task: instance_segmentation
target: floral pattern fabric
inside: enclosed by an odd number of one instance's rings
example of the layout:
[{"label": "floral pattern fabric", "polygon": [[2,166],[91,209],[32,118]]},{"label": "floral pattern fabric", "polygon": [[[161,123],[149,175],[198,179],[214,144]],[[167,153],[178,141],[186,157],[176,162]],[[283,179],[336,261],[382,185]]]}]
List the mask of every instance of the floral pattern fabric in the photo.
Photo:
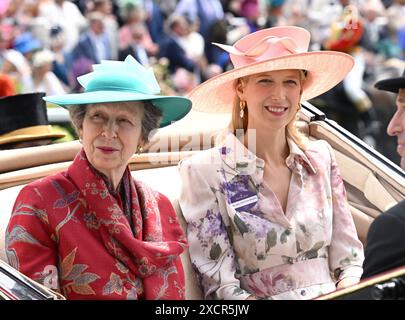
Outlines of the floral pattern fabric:
[{"label": "floral pattern fabric", "polygon": [[132,224],[125,215],[123,203],[128,202],[116,195],[111,194],[104,180],[95,173],[82,150],[67,171],[47,177],[32,183],[23,188],[16,200],[6,234],[6,254],[11,265],[33,279],[53,289],[58,290],[69,299],[185,299],[185,282],[183,269],[179,256],[188,245],[172,205],[166,197],[143,184],[132,179],[128,167],[125,173],[129,187],[130,205]]},{"label": "floral pattern fabric", "polygon": [[285,163],[292,172],[286,211],[284,212],[274,192],[263,182],[264,162],[244,147],[234,135],[228,134],[222,147],[207,150],[178,164],[182,182],[182,190],[179,202],[186,220],[190,255],[206,298],[223,299],[245,299],[252,294],[260,298],[277,299],[310,299],[336,289],[335,283],[346,277],[361,277],[364,256],[362,245],[358,238],[347,200],[345,190],[332,149],[326,141],[312,141],[304,153],[292,140],[288,140],[290,151]]}]

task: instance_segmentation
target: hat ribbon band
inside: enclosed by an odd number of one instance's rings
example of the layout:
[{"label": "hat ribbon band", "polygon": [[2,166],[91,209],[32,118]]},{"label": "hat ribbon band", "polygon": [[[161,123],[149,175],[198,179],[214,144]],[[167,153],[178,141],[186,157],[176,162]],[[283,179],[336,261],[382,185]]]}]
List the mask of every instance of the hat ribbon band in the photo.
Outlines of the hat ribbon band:
[{"label": "hat ribbon band", "polygon": [[4,139],[16,136],[25,135],[41,135],[45,134],[54,133],[52,129],[52,126],[48,125],[37,125],[39,126],[35,126],[27,127],[15,130],[7,133],[0,136],[1,139]]},{"label": "hat ribbon band", "polygon": [[104,85],[100,86],[92,86],[91,89],[85,89],[84,92],[89,93],[89,92],[106,91],[112,91],[129,92],[142,94],[149,95],[158,94],[161,92],[149,92],[145,90],[141,90],[127,87],[117,86],[107,86]]},{"label": "hat ribbon band", "polygon": [[262,39],[256,44],[252,47],[244,51],[239,49],[234,46],[230,46],[212,43],[220,47],[231,54],[238,56],[252,57],[256,57],[260,56],[267,51],[269,47],[277,44],[281,44],[284,48],[286,50],[291,54],[297,53],[297,45],[291,37],[283,37],[267,36]]},{"label": "hat ribbon band", "polygon": [[288,51],[292,54],[297,53],[297,47],[295,43],[292,38],[288,37],[282,37],[282,38],[271,36],[267,36],[269,37],[264,37],[261,41],[257,43],[257,45],[245,51],[243,55],[250,57],[255,57],[260,56],[271,46],[276,44],[280,44]]}]

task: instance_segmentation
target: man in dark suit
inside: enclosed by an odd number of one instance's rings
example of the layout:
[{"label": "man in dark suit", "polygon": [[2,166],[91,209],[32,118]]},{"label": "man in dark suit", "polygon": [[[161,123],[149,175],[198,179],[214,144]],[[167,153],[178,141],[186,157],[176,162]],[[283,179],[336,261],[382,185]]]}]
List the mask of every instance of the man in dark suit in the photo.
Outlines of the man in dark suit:
[{"label": "man in dark suit", "polygon": [[[398,204],[376,218],[370,227],[367,237],[367,243],[365,251],[365,260],[363,266],[364,271],[362,279],[367,278],[400,266],[405,266],[405,199]],[[387,129],[388,136],[397,136],[397,151],[401,158],[401,167],[405,171],[405,70],[401,77],[383,80],[376,83],[375,86],[378,89],[393,92],[398,94],[396,100],[397,110],[390,122]]]},{"label": "man in dark suit", "polygon": [[187,56],[187,53],[180,44],[179,39],[187,34],[189,26],[187,21],[184,17],[177,15],[173,15],[168,18],[167,25],[169,32],[168,37],[160,43],[160,48],[159,57],[166,57],[169,61],[169,69],[170,73],[175,73],[178,68],[183,68],[190,72],[198,72],[200,66],[200,62],[196,61],[191,58]]},{"label": "man in dark suit", "polygon": [[98,12],[91,12],[87,17],[89,24],[89,29],[85,33],[80,36],[79,42],[72,52],[73,59],[73,63],[80,58],[86,58],[93,63],[100,63],[101,60],[111,60],[111,45],[110,45],[107,33],[105,31],[103,19],[103,15]]},{"label": "man in dark suit", "polygon": [[[150,66],[149,65],[149,54],[154,55],[154,48],[148,52],[144,44],[144,39],[146,35],[146,27],[141,23],[137,23],[130,26],[131,37],[132,37],[130,42],[126,48],[119,50],[118,56],[118,60],[124,61],[128,55],[132,55],[139,63],[146,67]],[[156,47],[156,53],[157,51],[157,45]]]},{"label": "man in dark suit", "polygon": [[104,27],[103,16],[100,12],[92,12],[87,15],[87,19],[89,22],[88,30],[81,35],[78,43],[71,53],[72,62],[69,73],[70,84],[73,92],[80,92],[84,88],[77,82],[77,77],[92,71],[92,65],[98,63],[102,60],[111,60],[112,56],[112,49],[106,32]]}]

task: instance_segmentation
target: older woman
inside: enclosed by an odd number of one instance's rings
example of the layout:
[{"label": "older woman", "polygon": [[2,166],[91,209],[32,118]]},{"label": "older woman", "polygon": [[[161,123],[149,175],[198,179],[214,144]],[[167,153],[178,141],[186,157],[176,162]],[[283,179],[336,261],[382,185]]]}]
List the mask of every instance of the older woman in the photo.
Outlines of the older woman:
[{"label": "older woman", "polygon": [[187,245],[173,207],[167,198],[132,178],[128,165],[130,157],[146,143],[152,130],[181,118],[190,110],[191,104],[188,99],[181,97],[171,97],[158,95],[160,88],[151,70],[146,70],[129,55],[124,62],[105,61],[93,67],[95,71],[78,79],[85,89],[84,93],[45,97],[45,100],[68,107],[83,147],[67,170],[32,183],[23,188],[16,200],[6,236],[7,255],[10,264],[36,281],[61,292],[69,299],[185,299],[183,267],[179,256]]},{"label": "older woman", "polygon": [[206,297],[221,299],[309,299],[358,282],[362,272],[363,250],[357,235],[333,151],[326,141],[307,141],[295,127],[300,101],[312,98],[328,90],[341,81],[353,66],[352,57],[339,52],[307,52],[310,36],[306,30],[298,27],[277,27],[259,31],[245,36],[232,46],[220,46],[228,52],[236,68],[209,80],[195,89],[189,96],[196,110],[208,112],[232,112],[231,132],[225,135],[221,145],[180,163],[180,172],[183,182],[180,203],[187,222],[191,260],[199,274],[200,282]]}]

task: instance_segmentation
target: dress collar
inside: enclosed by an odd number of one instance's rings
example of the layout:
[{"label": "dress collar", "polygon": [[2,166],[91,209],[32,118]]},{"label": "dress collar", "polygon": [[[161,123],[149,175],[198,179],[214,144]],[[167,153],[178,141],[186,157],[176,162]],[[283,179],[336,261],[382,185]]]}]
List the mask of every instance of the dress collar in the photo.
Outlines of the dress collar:
[{"label": "dress collar", "polygon": [[311,162],[304,151],[291,139],[287,137],[287,142],[289,146],[290,153],[286,160],[286,164],[292,171],[294,167],[299,167],[299,165],[303,167],[307,170],[307,173],[316,174],[316,170],[314,165]]},{"label": "dress collar", "polygon": [[[229,168],[234,170],[236,174],[246,174],[253,175],[259,168],[262,176],[265,163],[263,159],[259,158],[255,154],[245,147],[243,143],[232,133],[229,133],[225,136],[223,145],[220,148],[220,152],[221,156]],[[310,174],[315,174],[316,170],[314,166],[303,150],[291,139],[287,137],[287,142],[289,146],[290,153],[286,160],[286,165],[292,170],[301,172],[303,168]]]}]

